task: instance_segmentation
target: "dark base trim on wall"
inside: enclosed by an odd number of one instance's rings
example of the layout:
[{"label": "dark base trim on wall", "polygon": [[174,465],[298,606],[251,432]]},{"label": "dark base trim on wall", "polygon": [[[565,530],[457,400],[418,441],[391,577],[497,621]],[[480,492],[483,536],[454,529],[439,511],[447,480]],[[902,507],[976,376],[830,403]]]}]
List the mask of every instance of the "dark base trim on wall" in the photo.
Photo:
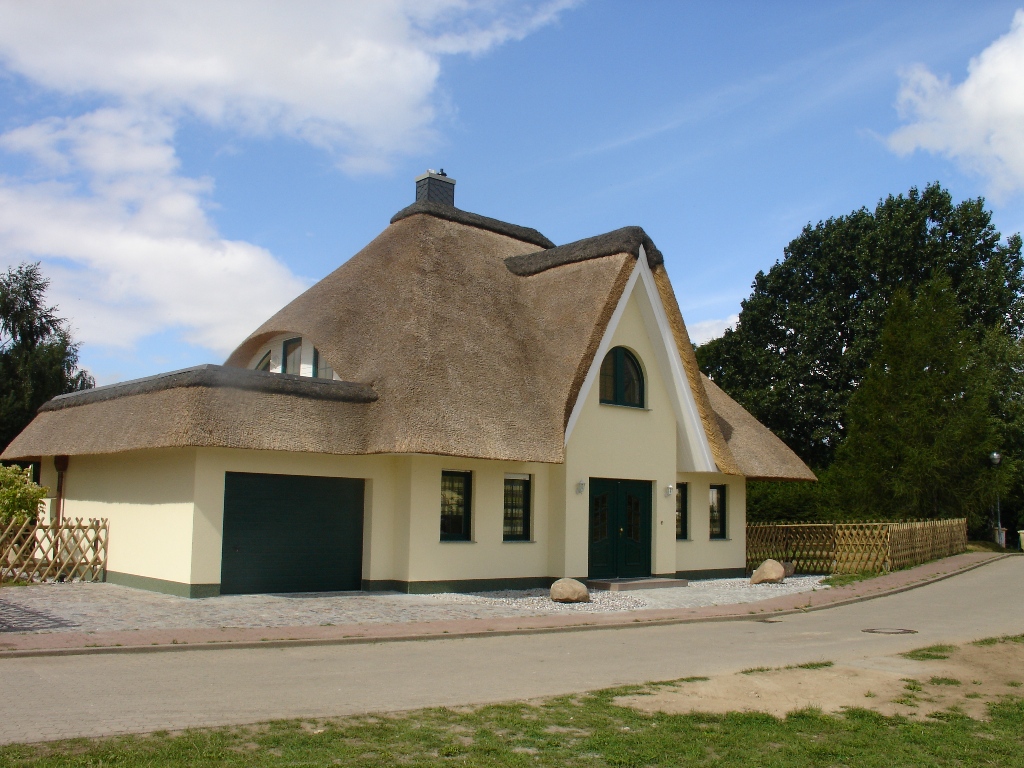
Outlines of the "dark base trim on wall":
[{"label": "dark base trim on wall", "polygon": [[744,566],[737,568],[703,569],[676,571],[675,578],[696,580],[700,579],[723,578],[741,578],[747,576],[747,572]]},{"label": "dark base trim on wall", "polygon": [[396,591],[411,594],[426,594],[450,592],[468,592],[548,588],[556,579],[552,577],[522,577],[518,578],[471,579],[461,580],[417,581],[383,580],[362,580],[363,591]]},{"label": "dark base trim on wall", "polygon": [[111,571],[107,571],[105,581],[114,584],[139,589],[182,597],[195,598],[211,597],[220,595],[220,584],[190,584],[142,576]]}]

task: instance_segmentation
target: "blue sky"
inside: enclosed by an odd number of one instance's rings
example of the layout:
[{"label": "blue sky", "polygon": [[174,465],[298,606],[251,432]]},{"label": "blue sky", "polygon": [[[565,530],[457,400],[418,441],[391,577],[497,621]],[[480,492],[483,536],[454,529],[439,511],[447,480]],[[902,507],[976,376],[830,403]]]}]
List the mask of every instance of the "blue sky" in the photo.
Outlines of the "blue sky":
[{"label": "blue sky", "polygon": [[805,224],[875,204],[883,196],[939,180],[958,199],[984,195],[1003,235],[1024,230],[1024,12],[1007,2],[683,2],[386,0],[375,3],[293,2],[22,3],[0,0],[0,267],[38,259],[52,282],[51,295],[82,341],[81,360],[102,384],[223,358],[260,322],[368,243],[413,196],[413,177],[440,166],[456,179],[458,207],[539,229],[558,244],[630,224],[642,225],[663,251],[692,336],[706,340],[732,322],[757,270],[768,270]]}]

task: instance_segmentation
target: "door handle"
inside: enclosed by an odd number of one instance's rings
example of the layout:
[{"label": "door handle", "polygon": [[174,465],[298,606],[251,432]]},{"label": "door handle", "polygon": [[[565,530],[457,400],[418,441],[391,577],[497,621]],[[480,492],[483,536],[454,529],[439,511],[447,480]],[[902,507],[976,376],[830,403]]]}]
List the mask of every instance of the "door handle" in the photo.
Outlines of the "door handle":
[{"label": "door handle", "polygon": [[621,538],[623,536],[624,532],[624,528],[620,528],[619,533]]}]

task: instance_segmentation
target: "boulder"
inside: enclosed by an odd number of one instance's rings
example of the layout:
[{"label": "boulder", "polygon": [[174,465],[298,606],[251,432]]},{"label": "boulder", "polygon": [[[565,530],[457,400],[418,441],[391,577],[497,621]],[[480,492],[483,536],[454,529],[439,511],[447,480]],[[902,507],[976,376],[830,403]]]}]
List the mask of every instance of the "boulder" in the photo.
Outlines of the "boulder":
[{"label": "boulder", "polygon": [[754,572],[750,581],[751,584],[769,583],[782,583],[786,575],[784,566],[776,560],[768,559],[763,562]]},{"label": "boulder", "polygon": [[562,578],[553,583],[550,590],[550,597],[552,601],[564,603],[569,603],[590,602],[591,598],[587,587],[581,582],[577,580],[569,578]]},{"label": "boulder", "polygon": [[796,566],[795,562],[789,561],[782,562],[785,573],[785,577],[788,578],[794,575]]}]

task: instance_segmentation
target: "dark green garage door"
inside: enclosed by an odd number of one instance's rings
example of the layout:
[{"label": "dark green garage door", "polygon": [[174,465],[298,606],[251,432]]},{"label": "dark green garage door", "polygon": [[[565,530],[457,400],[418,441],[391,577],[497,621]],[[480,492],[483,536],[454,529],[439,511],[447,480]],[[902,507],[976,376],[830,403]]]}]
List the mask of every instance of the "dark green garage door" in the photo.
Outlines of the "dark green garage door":
[{"label": "dark green garage door", "polygon": [[354,590],[361,589],[364,480],[358,479],[228,472],[225,477],[221,594]]}]

